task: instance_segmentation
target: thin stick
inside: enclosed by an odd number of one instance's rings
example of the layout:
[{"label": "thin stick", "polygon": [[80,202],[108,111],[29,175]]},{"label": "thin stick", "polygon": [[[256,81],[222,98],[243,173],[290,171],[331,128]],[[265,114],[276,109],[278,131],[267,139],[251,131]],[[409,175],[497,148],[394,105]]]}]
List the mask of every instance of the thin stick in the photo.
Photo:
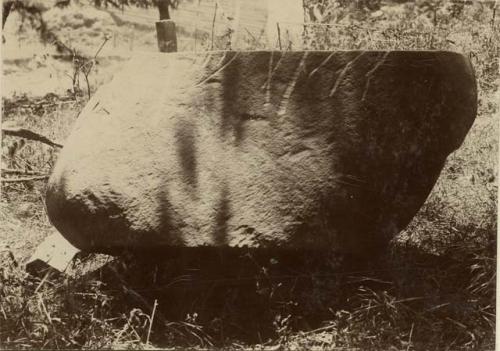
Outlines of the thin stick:
[{"label": "thin stick", "polygon": [[[131,297],[132,297],[143,304],[146,308],[152,311],[154,310],[154,306],[152,307],[148,301],[141,295],[137,292],[131,288],[127,287],[126,283],[119,273],[112,267],[110,267],[112,272],[117,277],[121,284],[121,286],[124,292]],[[160,322],[166,325],[168,323],[165,317],[159,312],[158,318],[160,319]]]},{"label": "thin stick", "polygon": [[44,303],[42,295],[39,292],[38,294],[39,301],[41,308],[42,312],[43,312],[51,325],[52,325],[52,320],[48,311],[46,308],[45,303]]},{"label": "thin stick", "polygon": [[215,23],[216,19],[217,9],[218,4],[216,0],[215,5],[214,14],[212,24],[211,41],[211,50],[213,50],[214,42],[214,31]]},{"label": "thin stick", "polygon": [[158,305],[157,299],[155,299],[151,316],[149,322],[149,326],[146,341],[146,345],[150,344],[149,343],[151,331],[154,319],[154,317],[157,305]]},{"label": "thin stick", "polygon": [[3,304],[0,304],[1,310],[5,320],[7,320],[7,316],[4,309]]},{"label": "thin stick", "polygon": [[303,333],[305,336],[318,333],[323,332],[329,331],[335,328],[337,326],[333,325],[327,325],[329,326],[322,327],[309,331]]},{"label": "thin stick", "polygon": [[493,10],[491,24],[492,29],[493,29],[495,22],[496,11],[498,3],[498,0],[496,0],[494,5]]},{"label": "thin stick", "polygon": [[91,90],[89,81],[88,77],[88,73],[91,73],[89,72],[83,72],[87,87],[88,98],[90,99],[91,97]]},{"label": "thin stick", "polygon": [[26,175],[33,175],[37,176],[40,175],[44,175],[43,173],[35,171],[23,170],[19,169],[5,168],[7,169],[3,169],[0,171],[4,174]]},{"label": "thin stick", "polygon": [[103,42],[99,48],[96,52],[94,56],[94,60],[96,60],[98,55],[104,46],[109,40],[110,38],[106,35]]},{"label": "thin stick", "polygon": [[14,178],[8,179],[2,178],[1,181],[3,183],[7,183],[24,182],[29,181],[44,180],[49,178],[49,175],[42,175],[44,176],[39,176],[20,178]]},{"label": "thin stick", "polygon": [[7,135],[15,136],[23,138],[38,141],[50,145],[50,146],[62,148],[64,146],[56,142],[52,141],[46,137],[40,134],[24,128],[16,127],[3,127],[1,131]]},{"label": "thin stick", "polygon": [[35,290],[34,293],[37,293],[39,290],[43,285],[47,279],[50,274],[50,269],[44,276],[43,278]]},{"label": "thin stick", "polygon": [[410,349],[412,336],[413,333],[414,323],[412,323],[411,329],[410,331],[408,343],[407,347],[407,351],[411,350]]},{"label": "thin stick", "polygon": [[280,29],[279,22],[276,23],[278,36],[279,49],[282,50],[282,46],[280,34]]}]

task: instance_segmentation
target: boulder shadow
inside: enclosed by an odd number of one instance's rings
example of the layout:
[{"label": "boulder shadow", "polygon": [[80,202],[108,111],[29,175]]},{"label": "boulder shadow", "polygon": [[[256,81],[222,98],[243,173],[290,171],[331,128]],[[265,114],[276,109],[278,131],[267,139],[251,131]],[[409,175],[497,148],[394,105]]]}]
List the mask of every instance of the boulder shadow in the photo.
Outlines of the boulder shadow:
[{"label": "boulder shadow", "polygon": [[445,272],[450,264],[448,260],[407,248],[399,253],[385,254],[373,259],[329,253],[319,251],[212,248],[170,248],[151,252],[125,252],[90,275],[103,282],[103,290],[114,297],[115,303],[113,307],[117,312],[124,313],[138,307],[147,315],[155,315],[151,340],[156,346],[169,345],[175,337],[182,345],[223,346],[235,340],[250,344],[263,343],[281,336],[284,329],[290,332],[314,330],[333,318],[336,311],[350,308],[360,287],[368,287],[376,291],[396,288],[411,295],[419,287],[431,267]]}]

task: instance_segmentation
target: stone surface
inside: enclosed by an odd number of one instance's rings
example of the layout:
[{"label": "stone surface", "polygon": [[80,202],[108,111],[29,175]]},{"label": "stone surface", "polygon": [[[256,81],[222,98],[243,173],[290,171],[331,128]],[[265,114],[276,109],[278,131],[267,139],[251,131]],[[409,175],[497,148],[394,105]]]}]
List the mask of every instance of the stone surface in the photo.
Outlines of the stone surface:
[{"label": "stone surface", "polygon": [[360,253],[379,248],[406,226],[424,202],[440,173],[447,155],[460,146],[476,115],[476,83],[470,62],[460,54],[448,52],[376,52],[366,51],[324,52],[229,52],[206,53],[146,54],[133,58],[112,82],[98,91],[81,114],[60,155],[48,185],[46,204],[51,221],[72,244],[83,250],[109,252],[121,249],[160,249],[164,247],[185,247],[210,246],[329,249],[341,252]]},{"label": "stone surface", "polygon": [[64,272],[69,267],[75,256],[80,251],[70,244],[66,239],[56,232],[56,233],[49,235],[37,248],[33,255],[26,264],[26,270],[34,274],[44,274],[49,269],[54,269],[59,272]]}]

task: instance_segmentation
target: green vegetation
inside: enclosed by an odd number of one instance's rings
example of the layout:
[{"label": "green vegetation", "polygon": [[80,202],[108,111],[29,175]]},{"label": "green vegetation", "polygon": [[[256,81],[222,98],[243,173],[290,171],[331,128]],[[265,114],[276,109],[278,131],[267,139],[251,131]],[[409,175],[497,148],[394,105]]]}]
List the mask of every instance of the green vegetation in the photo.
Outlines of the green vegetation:
[{"label": "green vegetation", "polygon": [[[176,253],[174,259],[161,262],[159,257],[147,260],[124,256],[106,264],[102,269],[89,273],[90,266],[108,258],[98,255],[84,256],[71,276],[59,276],[54,273],[32,276],[25,272],[23,262],[41,240],[52,231],[43,207],[44,181],[3,183],[0,210],[0,348],[127,348],[218,347],[270,349],[451,350],[467,349],[494,350],[495,315],[498,151],[500,26],[492,6],[477,1],[471,4],[435,0],[383,5],[380,1],[329,1],[309,0],[306,4],[318,24],[308,26],[303,43],[291,43],[292,49],[304,46],[309,49],[441,49],[462,51],[470,57],[477,74],[479,98],[478,117],[462,147],[450,156],[441,176],[429,198],[410,226],[393,241],[390,251],[372,262],[357,262],[348,257],[295,253],[219,252],[201,251],[195,255]],[[70,99],[54,95],[38,99],[19,97],[3,101],[3,121],[19,123],[58,141],[64,140],[85,103],[85,93]],[[19,145],[19,138],[5,137],[2,142],[4,167],[48,173],[57,158],[57,150],[31,140]],[[215,263],[207,267],[207,259]]]}]

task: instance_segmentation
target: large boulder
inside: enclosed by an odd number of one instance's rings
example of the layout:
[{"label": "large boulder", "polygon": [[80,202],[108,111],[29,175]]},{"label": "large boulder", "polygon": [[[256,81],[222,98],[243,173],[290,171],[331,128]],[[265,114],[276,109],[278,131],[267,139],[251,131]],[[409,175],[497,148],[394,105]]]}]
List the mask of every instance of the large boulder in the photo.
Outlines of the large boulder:
[{"label": "large boulder", "polygon": [[227,51],[206,53],[142,54],[134,58],[109,84],[98,91],[81,114],[61,153],[48,184],[46,203],[51,222],[74,245],[83,250],[109,252],[124,249],[156,249],[178,247],[221,246],[231,247],[327,249],[341,252],[360,253],[380,248],[408,224],[425,200],[439,175],[447,156],[460,146],[474,120],[476,112],[476,86],[473,70],[468,60],[460,54],[440,51],[244,52]]}]

